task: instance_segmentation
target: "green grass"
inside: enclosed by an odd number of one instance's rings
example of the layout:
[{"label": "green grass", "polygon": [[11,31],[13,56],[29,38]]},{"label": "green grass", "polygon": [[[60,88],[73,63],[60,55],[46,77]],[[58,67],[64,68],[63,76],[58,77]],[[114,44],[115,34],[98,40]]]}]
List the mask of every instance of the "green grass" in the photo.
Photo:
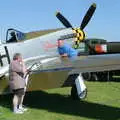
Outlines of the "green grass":
[{"label": "green grass", "polygon": [[66,88],[53,89],[44,91],[39,91],[27,93],[25,97],[24,104],[28,106],[29,110],[23,114],[21,115],[16,115],[12,113],[11,108],[11,102],[12,96],[8,95],[0,97],[0,120],[120,120],[120,83],[118,82],[86,82],[86,83],[88,90],[88,95],[86,99],[82,101],[72,100],[70,96],[70,87]]}]

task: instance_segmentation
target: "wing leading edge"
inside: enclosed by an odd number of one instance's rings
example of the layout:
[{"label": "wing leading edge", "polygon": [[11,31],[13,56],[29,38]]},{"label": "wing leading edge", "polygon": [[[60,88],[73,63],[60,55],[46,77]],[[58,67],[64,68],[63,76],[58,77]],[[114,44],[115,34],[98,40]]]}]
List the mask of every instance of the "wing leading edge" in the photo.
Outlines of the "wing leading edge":
[{"label": "wing leading edge", "polygon": [[81,56],[75,60],[74,61],[70,61],[69,64],[71,64],[74,70],[76,70],[80,72],[95,72],[104,71],[119,70],[120,68],[120,54],[107,54],[103,55],[97,55],[85,56],[83,57]]}]

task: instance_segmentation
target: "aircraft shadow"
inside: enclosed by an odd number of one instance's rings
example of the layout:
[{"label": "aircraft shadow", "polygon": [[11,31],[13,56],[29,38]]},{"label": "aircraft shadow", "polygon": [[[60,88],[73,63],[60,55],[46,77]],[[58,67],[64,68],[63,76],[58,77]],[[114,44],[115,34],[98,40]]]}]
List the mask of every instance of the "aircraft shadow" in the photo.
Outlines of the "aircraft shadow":
[{"label": "aircraft shadow", "polygon": [[58,94],[49,94],[46,92],[41,91],[37,91],[35,92],[31,92],[26,94],[25,101],[26,104],[31,108],[44,109],[49,111],[50,112],[54,112],[58,113],[67,114],[78,116],[85,117],[93,119],[106,120],[116,120],[120,119],[120,108],[118,108],[110,106],[94,103],[85,101],[73,100],[69,96],[65,96]]},{"label": "aircraft shadow", "polygon": [[[58,113],[67,114],[75,116],[79,116],[93,119],[102,120],[116,120],[120,119],[120,108],[110,106],[101,104],[94,103],[86,101],[72,100],[73,99],[69,96],[66,96],[58,94],[54,94],[52,93],[48,94],[47,92],[41,91],[36,91],[34,92],[30,92],[26,93],[25,100],[24,99],[24,104],[28,106],[30,108],[41,109],[48,110],[50,112],[54,112]],[[6,95],[4,96],[0,96],[0,105],[7,108],[11,109],[12,107],[12,95]]]}]

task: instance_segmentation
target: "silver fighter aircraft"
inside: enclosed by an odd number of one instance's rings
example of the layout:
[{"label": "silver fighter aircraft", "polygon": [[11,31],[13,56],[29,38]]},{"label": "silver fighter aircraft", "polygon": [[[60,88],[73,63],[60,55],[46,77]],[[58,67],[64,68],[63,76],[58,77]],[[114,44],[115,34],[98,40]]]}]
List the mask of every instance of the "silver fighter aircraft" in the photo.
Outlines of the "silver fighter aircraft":
[{"label": "silver fighter aircraft", "polygon": [[[94,3],[93,3],[88,10],[79,28],[73,28],[72,26],[64,16],[59,12],[57,12],[56,16],[63,24],[66,28],[53,33],[49,33],[49,34],[34,38],[34,39],[27,40],[23,40],[24,36],[21,32],[14,29],[8,29],[6,39],[6,41],[0,45],[0,63],[1,67],[0,70],[0,94],[6,94],[10,92],[9,90],[8,81],[9,76],[8,72],[9,70],[9,64],[15,52],[20,53],[21,53],[28,68],[29,68],[34,64],[33,69],[32,67],[32,72],[29,77],[28,86],[28,91],[32,91],[46,89],[62,87],[68,86],[72,86],[71,92],[71,96],[74,98],[78,98],[82,99],[86,97],[87,91],[87,89],[84,83],[84,80],[81,73],[101,71],[119,70],[120,68],[120,54],[116,54],[94,55],[89,55],[79,56],[74,60],[70,60],[66,58],[61,58],[57,50],[57,40],[60,38],[64,39],[68,44],[75,45],[75,47],[81,42],[85,42],[85,35],[83,30],[88,23],[92,16],[96,8],[96,4]],[[12,37],[15,36],[14,39],[10,38],[10,33]]]}]

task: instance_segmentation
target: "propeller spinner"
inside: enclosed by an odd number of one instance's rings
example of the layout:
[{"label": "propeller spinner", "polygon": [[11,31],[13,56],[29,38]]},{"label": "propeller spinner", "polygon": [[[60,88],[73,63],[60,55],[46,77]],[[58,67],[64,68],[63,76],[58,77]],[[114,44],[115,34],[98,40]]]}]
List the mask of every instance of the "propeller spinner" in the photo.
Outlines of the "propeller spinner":
[{"label": "propeller spinner", "polygon": [[94,13],[96,8],[96,4],[94,2],[89,8],[85,15],[79,28],[73,28],[70,22],[59,12],[56,13],[56,16],[66,28],[72,28],[73,30],[74,35],[72,36],[77,38],[77,40],[75,42],[76,45],[80,44],[78,43],[84,40],[85,38],[85,34],[83,30],[87,25],[91,19]]}]

